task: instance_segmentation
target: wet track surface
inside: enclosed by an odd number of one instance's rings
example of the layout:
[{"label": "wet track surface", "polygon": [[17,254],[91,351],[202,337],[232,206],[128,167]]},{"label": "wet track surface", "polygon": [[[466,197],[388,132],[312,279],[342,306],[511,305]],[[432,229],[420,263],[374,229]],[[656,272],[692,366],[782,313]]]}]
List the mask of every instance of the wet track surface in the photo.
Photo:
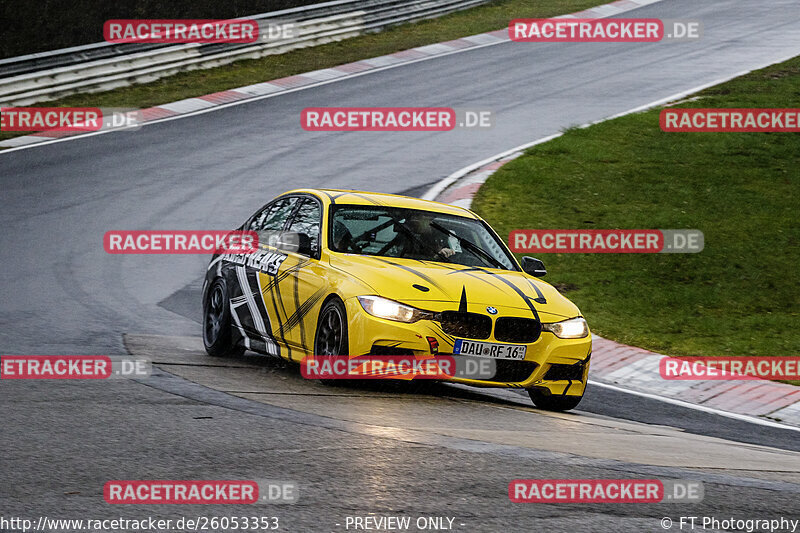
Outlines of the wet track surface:
[{"label": "wet track surface", "polygon": [[[0,502],[6,515],[66,517],[278,515],[288,531],[342,531],[345,516],[370,514],[456,516],[457,531],[531,530],[574,531],[660,530],[661,517],[683,515],[756,518],[799,515],[800,459],[797,432],[766,428],[591,386],[576,415],[551,415],[531,408],[528,399],[510,391],[480,392],[434,384],[420,391],[329,388],[300,379],[296,371],[275,360],[210,361],[197,351],[199,328],[192,314],[207,258],[190,256],[109,256],[102,249],[103,232],[113,229],[225,229],[237,226],[260,205],[290,187],[319,186],[398,192],[431,183],[472,162],[570,126],[612,115],[703,84],[800,53],[800,13],[795,2],[780,0],[764,5],[747,2],[667,0],[625,16],[700,19],[705,23],[704,39],[696,43],[612,44],[503,44],[419,63],[124,133],[114,133],[0,154],[0,178],[3,190],[0,353],[9,354],[147,354],[162,364],[150,382],[0,383],[0,408],[3,412]],[[102,486],[109,479],[220,479],[289,478],[301,484],[301,501],[293,506],[248,507],[113,507],[102,502]],[[700,505],[511,505],[506,494],[509,480],[521,478],[695,478],[706,482],[706,501]],[[438,133],[308,133],[299,128],[300,109],[319,106],[442,106],[490,109],[497,115],[493,130]]]},{"label": "wet track surface", "polygon": [[[671,428],[618,421],[586,413],[548,414],[508,401],[485,398],[451,386],[428,384],[411,391],[407,386],[328,387],[301,379],[294,367],[276,359],[247,356],[232,360],[210,359],[199,352],[196,338],[128,336],[125,342],[133,354],[154,357],[158,371],[142,385],[125,381],[63,385],[49,391],[45,402],[25,383],[12,383],[5,393],[15,395],[17,407],[9,411],[6,425],[23,429],[4,450],[4,461],[30,465],[10,472],[2,497],[7,514],[83,517],[104,516],[111,511],[102,501],[102,486],[108,479],[218,479],[259,477],[297,480],[302,494],[295,505],[237,507],[125,506],[113,508],[114,517],[172,517],[240,514],[278,516],[288,531],[342,531],[346,516],[391,515],[455,517],[456,531],[529,530],[533,527],[564,531],[658,530],[661,517],[683,515],[753,517],[791,515],[797,504],[800,455],[760,446],[737,445],[715,438],[685,435]],[[629,478],[688,479],[704,481],[707,499],[702,504],[560,505],[511,505],[506,496],[509,480],[521,478]],[[52,443],[49,447],[36,446],[43,438]]]},{"label": "wet track surface", "polygon": [[[577,411],[607,417],[681,429],[688,433],[711,436],[738,442],[774,447],[787,450],[800,451],[800,432],[756,425],[748,422],[729,418],[652,399],[636,396],[591,384]],[[196,304],[200,297],[202,281],[198,280],[159,304],[163,307],[193,320],[200,324],[201,314]],[[498,401],[506,405],[531,407],[531,402],[525,390],[479,389],[453,384],[450,389],[456,388],[477,401]],[[193,365],[208,364],[215,360],[202,356],[199,345],[195,345],[196,356],[188,361]],[[268,368],[281,367],[274,359],[266,357],[261,361],[249,357],[250,362],[257,362]],[[296,367],[289,375],[299,379],[299,371]],[[159,360],[169,363],[170,359],[162,356]],[[164,366],[167,371],[173,372],[170,366]],[[198,342],[199,336],[193,342]]]}]

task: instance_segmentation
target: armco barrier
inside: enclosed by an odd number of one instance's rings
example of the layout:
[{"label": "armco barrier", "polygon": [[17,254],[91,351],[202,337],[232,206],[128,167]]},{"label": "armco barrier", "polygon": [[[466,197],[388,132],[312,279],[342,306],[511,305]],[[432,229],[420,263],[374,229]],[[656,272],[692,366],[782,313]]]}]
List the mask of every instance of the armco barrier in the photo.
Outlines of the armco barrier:
[{"label": "armco barrier", "polygon": [[275,23],[292,22],[295,28],[291,38],[244,44],[182,44],[176,45],[99,43],[0,60],[0,106],[23,106],[80,92],[95,92],[138,83],[148,82],[181,71],[214,67],[241,59],[252,59],[304,47],[313,46],[381,30],[392,25],[434,17],[486,3],[491,0],[339,0],[247,17],[258,21],[260,29]]}]

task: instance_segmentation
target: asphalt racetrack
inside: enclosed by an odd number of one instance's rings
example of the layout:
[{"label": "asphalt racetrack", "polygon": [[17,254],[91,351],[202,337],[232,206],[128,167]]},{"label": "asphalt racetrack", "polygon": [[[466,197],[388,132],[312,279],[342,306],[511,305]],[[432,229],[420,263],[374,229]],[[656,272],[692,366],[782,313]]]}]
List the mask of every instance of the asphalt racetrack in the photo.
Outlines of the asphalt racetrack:
[{"label": "asphalt racetrack", "polygon": [[[800,10],[796,1],[665,0],[624,16],[702,20],[703,39],[687,43],[541,44],[511,42],[446,56],[141,128],[0,153],[3,202],[1,243],[0,352],[4,354],[138,354],[153,358],[157,373],[147,381],[1,383],[0,507],[6,516],[81,518],[263,515],[280,517],[281,531],[340,532],[348,516],[452,516],[454,531],[662,531],[662,518],[688,516],[749,519],[800,518],[800,433],[766,427],[592,386],[577,411],[559,415],[536,410],[527,398],[513,391],[484,391],[449,385],[332,388],[302,379],[288,363],[250,354],[236,360],[212,360],[203,354],[199,326],[201,281],[208,257],[185,255],[117,256],[104,253],[101,236],[111,229],[229,229],[237,226],[266,201],[293,187],[335,187],[390,192],[419,191],[466,165],[565,128],[604,118],[800,54]],[[294,479],[302,489],[299,503],[280,506],[110,506],[102,500],[102,487],[110,479],[254,479]],[[703,504],[512,504],[507,495],[509,481],[524,478],[693,478],[706,484]],[[298,120],[302,109],[316,106],[435,106],[490,110],[496,115],[493,129],[430,133],[331,133],[303,131]]]}]

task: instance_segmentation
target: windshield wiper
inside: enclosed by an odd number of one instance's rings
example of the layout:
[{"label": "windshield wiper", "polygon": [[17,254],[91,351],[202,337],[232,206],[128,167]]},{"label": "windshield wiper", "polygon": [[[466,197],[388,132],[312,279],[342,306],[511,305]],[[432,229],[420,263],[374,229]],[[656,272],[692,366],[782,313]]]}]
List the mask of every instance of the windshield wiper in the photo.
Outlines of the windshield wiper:
[{"label": "windshield wiper", "polygon": [[414,241],[424,249],[427,249],[431,251],[435,251],[436,255],[442,258],[444,262],[453,263],[448,257],[441,253],[441,250],[435,250],[436,246],[425,242],[416,235],[411,228],[410,228],[403,222],[389,215],[407,235],[411,236]]},{"label": "windshield wiper", "polygon": [[[423,249],[427,249],[431,251],[435,251],[437,256],[441,257],[445,262],[452,263],[450,259],[442,254],[440,250],[435,250],[435,247],[425,242],[416,235],[412,229],[408,227],[405,223],[388,212],[383,213],[391,220],[384,223],[379,226],[380,229],[387,227],[393,223],[397,225],[406,235],[410,236],[413,241]],[[395,243],[391,241],[378,251],[376,255],[381,256]],[[378,229],[376,227],[361,234],[360,237],[362,237],[374,230]]]},{"label": "windshield wiper", "polygon": [[431,221],[430,226],[446,234],[454,237],[464,246],[475,254],[477,254],[498,268],[505,270],[508,270],[508,268],[482,248],[452,231],[442,226],[435,221]]}]

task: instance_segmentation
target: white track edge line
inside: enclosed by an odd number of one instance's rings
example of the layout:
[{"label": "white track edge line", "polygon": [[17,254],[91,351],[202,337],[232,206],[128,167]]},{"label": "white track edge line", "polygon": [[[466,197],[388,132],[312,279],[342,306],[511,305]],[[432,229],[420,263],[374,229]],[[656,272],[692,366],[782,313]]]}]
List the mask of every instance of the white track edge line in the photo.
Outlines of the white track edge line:
[{"label": "white track edge line", "polygon": [[[746,415],[737,414],[667,397],[650,394],[594,381],[588,379],[589,383],[626,393],[640,396],[693,409],[766,426],[795,431],[800,431],[800,428],[760,419]],[[449,175],[432,186],[421,198],[428,200],[433,200],[447,188],[461,178],[473,171],[487,164],[504,158],[514,153],[562,136],[564,132],[559,132],[515,147],[465,167]],[[642,111],[682,98],[699,91],[725,82],[763,68],[786,61],[798,54],[793,54],[786,57],[773,61],[765,65],[724,77],[669,96],[596,121],[584,124],[578,127],[584,128],[630,114]]]},{"label": "white track edge line", "polygon": [[432,186],[421,198],[425,200],[433,200],[448,187],[466,175],[479,168],[493,162],[504,158],[518,151],[526,149],[533,146],[547,142],[563,135],[563,133],[556,133],[515,147],[467,166],[449,175]]},{"label": "white track edge line", "polygon": [[[506,157],[512,154],[549,141],[559,137],[563,135],[563,131],[526,143],[522,144],[462,168],[436,183],[421,198],[427,200],[433,200],[447,188],[462,177],[483,166]],[[742,71],[695,87],[619,113],[592,122],[581,124],[577,128],[587,128],[593,125],[648,109],[689,95],[712,86],[717,85],[753,71],[749,71]],[[780,60],[765,66],[767,66],[784,61]]]},{"label": "white track edge line", "polygon": [[630,394],[674,405],[738,420],[769,427],[800,432],[800,427],[786,425],[780,423],[759,418],[753,416],[730,412],[685,401],[649,393],[629,389],[590,379],[588,383],[593,385],[623,393]]},{"label": "white track edge line", "polygon": [[[579,128],[587,128],[593,125],[652,108],[690,95],[694,93],[761,69],[786,61],[799,55],[793,52],[789,55],[754,68],[723,77],[651,102],[611,116],[577,126]],[[421,198],[428,200],[433,200],[447,188],[462,177],[483,166],[508,156],[514,153],[554,139],[564,135],[562,131],[515,147],[467,166],[447,176],[432,186]]]}]

